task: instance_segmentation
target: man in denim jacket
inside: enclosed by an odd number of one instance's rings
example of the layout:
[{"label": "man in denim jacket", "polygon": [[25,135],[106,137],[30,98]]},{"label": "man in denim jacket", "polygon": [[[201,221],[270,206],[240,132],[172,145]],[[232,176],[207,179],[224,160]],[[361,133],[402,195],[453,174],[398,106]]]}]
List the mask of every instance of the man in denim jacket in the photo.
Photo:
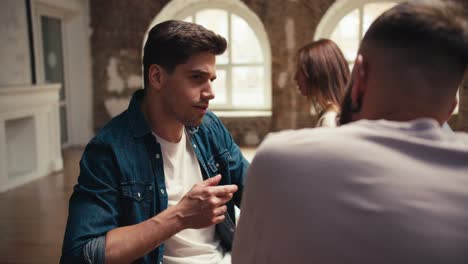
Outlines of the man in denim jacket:
[{"label": "man in denim jacket", "polygon": [[63,245],[61,263],[195,263],[230,263],[230,250],[235,228],[234,205],[240,206],[244,180],[248,164],[230,134],[215,115],[207,110],[209,102],[214,98],[212,83],[216,77],[215,66],[215,56],[223,53],[226,48],[226,39],[196,24],[179,21],[167,21],[152,27],[145,45],[143,61],[145,89],[135,92],[127,110],[110,121],[87,146],[80,163],[80,175],[70,202],[68,221]]}]

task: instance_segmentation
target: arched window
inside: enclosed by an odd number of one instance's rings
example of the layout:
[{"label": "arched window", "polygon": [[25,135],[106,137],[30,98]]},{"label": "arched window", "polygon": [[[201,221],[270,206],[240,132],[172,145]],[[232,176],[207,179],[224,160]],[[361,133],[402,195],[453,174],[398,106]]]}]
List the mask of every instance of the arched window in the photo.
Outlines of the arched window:
[{"label": "arched window", "polygon": [[217,71],[217,78],[213,84],[216,96],[210,105],[212,110],[226,111],[251,110],[271,110],[271,59],[270,48],[266,32],[261,22],[255,14],[239,0],[203,0],[195,1],[173,0],[159,13],[149,28],[160,22],[171,19],[183,20],[199,24],[223,36],[228,42],[227,51],[222,55],[217,57],[216,67]]},{"label": "arched window", "polygon": [[331,6],[319,24],[315,34],[314,39],[327,38],[332,39],[342,50],[351,68],[354,62],[360,42],[368,28],[375,19],[384,12],[402,1],[396,0],[396,1],[356,0],[339,0]]},{"label": "arched window", "polygon": [[[403,0],[386,1],[372,0],[338,0],[328,10],[320,22],[315,33],[314,40],[322,38],[328,38],[334,40],[342,51],[351,69],[353,66],[361,40],[371,24],[377,17]],[[454,112],[454,114],[458,113],[458,105]],[[457,98],[459,97],[459,93],[457,93]]]}]

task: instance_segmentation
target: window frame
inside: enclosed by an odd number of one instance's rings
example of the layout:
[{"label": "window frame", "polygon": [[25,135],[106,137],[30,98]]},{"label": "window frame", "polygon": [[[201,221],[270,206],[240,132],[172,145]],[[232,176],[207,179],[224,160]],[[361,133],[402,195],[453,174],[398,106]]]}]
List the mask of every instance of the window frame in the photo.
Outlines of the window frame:
[{"label": "window frame", "polygon": [[[91,69],[85,66],[91,64],[90,45],[82,36],[87,36],[87,26],[90,18],[88,13],[89,7],[88,2],[76,1],[53,2],[44,0],[31,0],[31,14],[33,35],[36,75],[36,80],[37,84],[43,84],[45,83],[41,16],[45,16],[55,18],[61,20],[62,34],[62,40],[64,72],[64,80],[66,97],[64,102],[67,109],[67,119],[68,141],[61,146],[63,147],[84,144],[89,141],[93,134],[92,120],[93,116],[92,107],[92,86]],[[85,122],[74,122],[77,120],[85,120]]]},{"label": "window frame", "polygon": [[63,107],[66,110],[65,114],[67,137],[65,142],[61,142],[62,149],[71,145],[70,131],[72,130],[72,114],[69,107],[71,103],[70,92],[70,63],[68,55],[70,47],[66,34],[68,27],[68,23],[73,16],[73,12],[64,8],[48,5],[38,1],[33,3],[32,15],[34,34],[34,44],[36,76],[37,83],[42,84],[46,83],[45,74],[43,44],[43,36],[42,17],[46,17],[59,20],[60,24],[62,48],[63,64],[63,79],[64,85],[60,88],[64,90],[65,95],[64,99],[59,98],[58,105],[59,103],[59,121],[60,119],[60,112]]},{"label": "window frame", "polygon": [[360,15],[360,28],[359,39],[362,39],[362,18],[363,12],[362,12],[364,5],[371,3],[384,3],[393,2],[398,3],[405,2],[405,0],[337,0],[327,11],[320,21],[316,29],[314,36],[314,40],[317,40],[321,38],[329,38],[340,21],[344,17],[349,13],[355,9],[359,9]]},{"label": "window frame", "polygon": [[[328,10],[322,18],[319,23],[315,32],[313,40],[317,40],[323,38],[331,38],[332,34],[342,19],[353,11],[357,9],[359,14],[358,37],[358,46],[359,46],[364,36],[364,7],[366,4],[377,3],[396,3],[396,4],[406,1],[404,0],[337,0]],[[354,64],[354,60],[346,59],[348,64],[348,65],[352,66]]]}]

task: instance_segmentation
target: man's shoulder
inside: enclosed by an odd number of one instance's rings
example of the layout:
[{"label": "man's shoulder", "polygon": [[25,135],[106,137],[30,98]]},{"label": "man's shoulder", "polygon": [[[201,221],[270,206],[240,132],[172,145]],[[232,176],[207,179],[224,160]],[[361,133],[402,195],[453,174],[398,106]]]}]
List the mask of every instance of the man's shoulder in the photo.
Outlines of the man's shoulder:
[{"label": "man's shoulder", "polygon": [[267,135],[262,145],[270,147],[278,147],[282,149],[287,148],[292,148],[297,147],[301,148],[301,146],[306,147],[310,145],[314,145],[319,144],[322,146],[327,145],[336,145],[340,141],[346,138],[351,138],[356,136],[357,134],[355,129],[349,129],[349,127],[330,128],[326,127],[318,127],[316,128],[307,128],[295,130],[286,130],[278,132],[274,132]]},{"label": "man's shoulder", "polygon": [[357,124],[351,124],[334,128],[323,127],[294,130],[287,130],[268,134],[257,150],[255,157],[261,158],[267,163],[271,163],[272,160],[277,160],[278,165],[287,162],[295,163],[298,161],[309,164],[311,166],[324,163],[328,163],[332,161],[353,159],[356,155],[357,151],[361,152],[370,151],[376,147],[369,139],[374,136],[378,136],[377,132],[367,127]]},{"label": "man's shoulder", "polygon": [[96,142],[100,142],[110,144],[117,144],[121,141],[125,139],[130,135],[129,128],[128,115],[128,111],[125,111],[120,114],[114,117],[100,129],[92,140],[92,141]]},{"label": "man's shoulder", "polygon": [[319,128],[310,128],[295,130],[287,130],[268,134],[257,150],[255,158],[263,160],[268,163],[276,159],[279,164],[288,161],[303,159],[307,157],[312,162],[319,162],[322,157],[335,157],[346,153],[340,149],[350,149],[342,143],[349,142],[346,138],[352,138],[352,135],[343,131],[339,128],[331,128],[321,127]]},{"label": "man's shoulder", "polygon": [[355,156],[357,149],[361,152],[400,148],[404,146],[407,148],[413,148],[417,146],[434,149],[441,149],[466,152],[468,148],[468,134],[460,132],[454,133],[446,133],[438,127],[431,128],[434,124],[425,123],[420,121],[403,123],[399,123],[384,121],[377,121],[364,120],[334,128],[327,128],[323,127],[310,129],[288,130],[269,134],[259,148],[257,155],[265,152],[270,156],[275,155],[282,157],[305,155],[321,158],[342,158],[349,159]]}]

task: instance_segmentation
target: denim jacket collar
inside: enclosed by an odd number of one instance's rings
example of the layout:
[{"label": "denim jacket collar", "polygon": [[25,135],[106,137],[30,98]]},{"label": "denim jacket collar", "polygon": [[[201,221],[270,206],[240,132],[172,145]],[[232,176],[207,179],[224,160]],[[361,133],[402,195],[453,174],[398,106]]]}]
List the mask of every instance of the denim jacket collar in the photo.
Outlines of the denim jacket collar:
[{"label": "denim jacket collar", "polygon": [[141,108],[142,101],[144,97],[144,91],[145,90],[141,89],[136,91],[133,95],[128,108],[129,120],[129,129],[131,130],[134,137],[137,138],[145,136],[147,134],[151,133],[151,129],[146,120]]}]

